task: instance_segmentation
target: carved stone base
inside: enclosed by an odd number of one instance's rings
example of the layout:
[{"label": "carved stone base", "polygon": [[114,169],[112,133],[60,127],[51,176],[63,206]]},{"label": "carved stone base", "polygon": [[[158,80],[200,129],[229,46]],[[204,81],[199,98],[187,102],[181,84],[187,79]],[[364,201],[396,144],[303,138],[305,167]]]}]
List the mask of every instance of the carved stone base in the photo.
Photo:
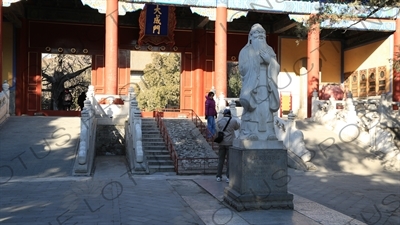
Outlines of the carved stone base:
[{"label": "carved stone base", "polygon": [[224,201],[226,202],[238,211],[263,209],[265,210],[272,209],[293,209],[293,195],[288,193],[284,194],[269,194],[262,195],[260,194],[256,195],[252,195],[240,194],[231,188],[227,187],[224,192]]},{"label": "carved stone base", "polygon": [[[268,142],[264,149],[247,149],[232,147],[229,154],[229,174],[230,180],[229,187],[225,188],[224,193],[224,201],[231,205],[238,211],[260,209],[293,209],[293,195],[287,192],[287,185],[290,180],[287,174],[287,152],[283,149],[268,149]],[[276,142],[272,146],[276,147]]]}]

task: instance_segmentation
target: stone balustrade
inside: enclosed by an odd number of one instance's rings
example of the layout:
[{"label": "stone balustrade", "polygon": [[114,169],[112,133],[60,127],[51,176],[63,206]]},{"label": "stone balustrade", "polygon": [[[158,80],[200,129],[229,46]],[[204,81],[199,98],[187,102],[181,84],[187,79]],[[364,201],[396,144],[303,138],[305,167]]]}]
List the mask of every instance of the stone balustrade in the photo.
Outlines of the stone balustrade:
[{"label": "stone balustrade", "polygon": [[7,81],[6,79],[2,85],[2,92],[0,92],[0,124],[2,124],[10,115],[9,111],[10,97],[9,85]]},{"label": "stone balustrade", "polygon": [[93,113],[99,117],[103,118],[107,118],[108,116],[107,114],[101,106],[97,100],[95,94],[94,86],[92,85],[91,84],[88,88],[87,97],[91,104],[91,108],[93,111]]},{"label": "stone balustrade", "polygon": [[275,131],[276,136],[278,140],[282,141],[287,150],[292,152],[300,158],[304,162],[309,162],[312,156],[310,151],[305,147],[304,138],[303,132],[297,129],[295,119],[296,116],[293,113],[293,111],[290,111],[287,121],[276,116],[274,117]]},{"label": "stone balustrade", "polygon": [[133,87],[129,87],[129,102],[130,100],[129,109],[129,117],[126,135],[126,140],[127,146],[126,153],[130,163],[130,167],[136,171],[141,170],[145,170],[146,168],[144,160],[144,156],[142,140],[142,125],[141,112],[138,106],[138,102],[137,102]]},{"label": "stone balustrade", "polygon": [[80,141],[78,153],[78,161],[80,165],[83,165],[87,163],[88,152],[90,147],[92,136],[95,136],[94,135],[96,131],[93,129],[94,125],[94,118],[95,116],[93,112],[91,103],[89,99],[84,100],[84,107],[81,113],[81,124]]},{"label": "stone balustrade", "polygon": [[[384,94],[377,98],[359,99],[353,100],[351,92],[347,93],[345,101],[337,101],[331,98],[330,100],[324,101],[319,100],[315,91],[312,102],[312,120],[323,124],[328,128],[334,131],[349,140],[357,140],[369,145],[371,147],[370,151],[382,156],[384,167],[391,170],[400,170],[399,161],[400,163],[400,151],[398,145],[396,146],[395,138],[400,129],[400,109],[393,110],[394,105],[400,105],[398,102],[392,102],[388,96]],[[335,105],[339,103],[343,105],[343,109],[338,109]]]},{"label": "stone balustrade", "polygon": [[80,133],[80,137],[79,148],[77,154],[77,159],[74,166],[74,175],[90,175],[92,170],[94,161],[95,153],[95,144],[97,121],[96,116],[96,112],[92,103],[93,96],[94,92],[92,94],[89,90],[86,95],[87,97],[84,103],[84,107],[81,112]]}]

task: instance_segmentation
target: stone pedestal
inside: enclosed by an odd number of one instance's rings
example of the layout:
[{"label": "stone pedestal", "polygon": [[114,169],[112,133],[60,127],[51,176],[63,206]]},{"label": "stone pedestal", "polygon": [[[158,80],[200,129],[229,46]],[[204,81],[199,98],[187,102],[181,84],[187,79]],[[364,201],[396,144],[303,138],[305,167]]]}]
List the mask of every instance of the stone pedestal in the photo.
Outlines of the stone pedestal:
[{"label": "stone pedestal", "polygon": [[[287,174],[287,152],[284,147],[282,141],[273,140],[261,141],[256,141],[252,144],[240,143],[236,139],[234,145],[230,150],[229,157],[229,170],[230,180],[229,187],[225,188],[224,193],[224,201],[233,206],[237,211],[257,209],[293,209],[293,195],[287,192],[287,185],[290,180]],[[256,147],[249,150],[250,146]],[[263,150],[258,147],[263,145]]]}]

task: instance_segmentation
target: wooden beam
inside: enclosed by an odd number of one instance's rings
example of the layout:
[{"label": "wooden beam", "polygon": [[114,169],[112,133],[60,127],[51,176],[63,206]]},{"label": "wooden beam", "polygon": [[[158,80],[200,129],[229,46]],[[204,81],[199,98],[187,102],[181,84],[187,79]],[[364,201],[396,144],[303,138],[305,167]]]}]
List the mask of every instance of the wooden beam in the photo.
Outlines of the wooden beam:
[{"label": "wooden beam", "polygon": [[287,17],[283,19],[278,21],[273,24],[273,33],[282,33],[296,26],[297,24],[298,23],[294,21],[289,19],[288,17]]},{"label": "wooden beam", "polygon": [[15,2],[17,3],[13,3],[10,7],[3,7],[3,14],[6,19],[12,23],[14,27],[19,28],[21,28],[22,24],[20,18],[22,18],[24,14],[24,8],[21,2]]},{"label": "wooden beam", "polygon": [[197,28],[202,28],[209,22],[209,18],[207,17],[202,17],[204,18],[199,18],[199,22],[200,21],[197,26]]},{"label": "wooden beam", "polygon": [[[13,24],[13,26],[17,28],[21,28],[22,24],[21,20],[13,13],[8,12],[4,12],[4,17]],[[5,7],[2,9],[5,11],[4,9]]]}]

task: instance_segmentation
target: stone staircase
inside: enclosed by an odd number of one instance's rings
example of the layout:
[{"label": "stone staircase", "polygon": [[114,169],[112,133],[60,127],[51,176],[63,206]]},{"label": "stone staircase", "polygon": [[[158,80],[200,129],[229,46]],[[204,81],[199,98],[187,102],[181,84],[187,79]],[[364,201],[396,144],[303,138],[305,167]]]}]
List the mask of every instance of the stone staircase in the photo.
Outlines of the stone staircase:
[{"label": "stone staircase", "polygon": [[149,173],[162,172],[175,172],[174,165],[173,161],[172,161],[170,156],[166,145],[161,135],[160,131],[154,118],[142,118],[142,139],[143,149],[149,169]]}]

